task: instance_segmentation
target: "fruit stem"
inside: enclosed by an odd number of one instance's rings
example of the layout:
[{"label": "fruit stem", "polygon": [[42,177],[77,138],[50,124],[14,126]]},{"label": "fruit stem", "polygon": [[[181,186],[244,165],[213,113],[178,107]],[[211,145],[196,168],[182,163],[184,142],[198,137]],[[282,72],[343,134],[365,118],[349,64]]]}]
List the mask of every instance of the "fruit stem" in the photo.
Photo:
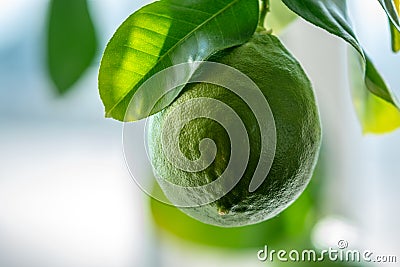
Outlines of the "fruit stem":
[{"label": "fruit stem", "polygon": [[267,15],[270,11],[270,0],[262,0],[260,14],[259,25],[257,26],[264,28],[265,28],[264,26],[266,19]]}]

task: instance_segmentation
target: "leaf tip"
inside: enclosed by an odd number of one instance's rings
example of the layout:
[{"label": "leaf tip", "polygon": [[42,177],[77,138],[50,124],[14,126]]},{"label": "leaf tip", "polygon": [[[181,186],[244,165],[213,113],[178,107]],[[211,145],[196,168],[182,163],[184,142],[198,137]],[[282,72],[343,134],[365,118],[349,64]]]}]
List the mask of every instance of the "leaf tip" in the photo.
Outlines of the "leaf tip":
[{"label": "leaf tip", "polygon": [[111,113],[106,111],[104,115],[106,119],[107,118],[112,118],[112,117]]}]

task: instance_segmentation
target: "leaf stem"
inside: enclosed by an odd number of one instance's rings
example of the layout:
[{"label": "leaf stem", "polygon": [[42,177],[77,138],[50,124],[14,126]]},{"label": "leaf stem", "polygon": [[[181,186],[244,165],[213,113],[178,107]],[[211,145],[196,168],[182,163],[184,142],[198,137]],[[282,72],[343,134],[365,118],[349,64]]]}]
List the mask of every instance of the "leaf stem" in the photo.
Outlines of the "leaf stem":
[{"label": "leaf stem", "polygon": [[264,24],[266,20],[267,15],[270,11],[270,0],[262,0],[260,14],[259,25],[257,26],[264,28],[265,30]]}]

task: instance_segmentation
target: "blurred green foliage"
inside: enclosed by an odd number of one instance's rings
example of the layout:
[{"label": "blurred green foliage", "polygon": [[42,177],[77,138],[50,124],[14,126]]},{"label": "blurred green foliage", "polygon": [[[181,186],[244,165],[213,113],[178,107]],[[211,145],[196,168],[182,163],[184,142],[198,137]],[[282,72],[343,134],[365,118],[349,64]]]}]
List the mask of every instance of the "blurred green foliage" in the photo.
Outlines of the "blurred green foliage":
[{"label": "blurred green foliage", "polygon": [[[233,228],[222,228],[215,226],[205,224],[188,216],[178,209],[172,206],[165,204],[151,198],[151,207],[154,220],[159,228],[186,240],[210,246],[234,249],[257,248],[263,247],[265,244],[277,246],[290,243],[300,247],[308,242],[308,235],[315,220],[316,216],[315,211],[312,205],[313,201],[309,190],[306,190],[296,202],[285,211],[278,216],[268,221],[258,224],[243,227]],[[157,186],[157,190],[161,190]]]},{"label": "blurred green foliage", "polygon": [[[223,228],[210,225],[204,224],[188,216],[177,208],[160,202],[151,197],[150,203],[153,219],[158,230],[163,232],[167,237],[171,235],[190,242],[216,248],[228,249],[234,251],[251,249],[255,251],[262,249],[266,244],[270,248],[275,250],[286,249],[295,249],[299,251],[311,249],[318,251],[313,245],[311,241],[311,236],[312,230],[315,225],[326,213],[321,204],[324,197],[322,189],[324,185],[325,176],[324,145],[321,150],[320,158],[314,173],[314,176],[307,188],[299,198],[288,208],[276,217],[259,224],[235,228]],[[361,266],[359,263],[331,261],[327,258],[321,262],[281,262],[277,260],[271,263],[265,262],[267,266],[282,267],[290,266],[309,267],[319,266],[330,267],[342,267]],[[156,190],[157,195],[161,194],[159,185],[155,185],[154,190]]]},{"label": "blurred green foliage", "polygon": [[[370,92],[362,81],[363,73],[360,67],[360,58],[354,51],[349,51],[348,55],[349,59],[349,78],[351,86],[351,93],[356,113],[361,123],[362,129],[364,134],[370,133],[375,134],[381,134],[393,131],[400,127],[400,113],[399,109],[381,98]],[[371,76],[375,76],[377,81],[380,79],[382,83],[384,83],[374,66],[367,64],[367,72],[369,72]]]},{"label": "blurred green foliage", "polygon": [[98,47],[97,39],[94,25],[89,13],[87,0],[51,0],[50,5],[48,24],[47,46],[47,64],[50,76],[56,87],[58,93],[62,94],[68,91],[80,78],[93,61]]},{"label": "blurred green foliage", "polygon": [[[188,216],[177,208],[160,202],[152,198],[150,204],[154,220],[159,229],[163,231],[189,241],[209,246],[231,249],[239,249],[260,248],[266,245],[276,247],[303,248],[311,245],[310,235],[313,227],[321,215],[320,201],[323,197],[320,190],[323,184],[324,170],[324,164],[323,159],[320,155],[320,159],[315,170],[313,178],[307,188],[299,198],[288,208],[276,217],[264,222],[257,224],[243,227],[233,228],[223,228],[204,224]],[[159,186],[155,185],[154,190],[157,190],[157,195],[161,194]]]},{"label": "blurred green foliage", "polygon": [[273,33],[277,34],[281,33],[284,29],[298,18],[298,16],[288,8],[285,6],[281,0],[270,0],[270,5],[271,12],[267,15],[266,20],[266,22],[264,26],[268,29],[272,29]]}]

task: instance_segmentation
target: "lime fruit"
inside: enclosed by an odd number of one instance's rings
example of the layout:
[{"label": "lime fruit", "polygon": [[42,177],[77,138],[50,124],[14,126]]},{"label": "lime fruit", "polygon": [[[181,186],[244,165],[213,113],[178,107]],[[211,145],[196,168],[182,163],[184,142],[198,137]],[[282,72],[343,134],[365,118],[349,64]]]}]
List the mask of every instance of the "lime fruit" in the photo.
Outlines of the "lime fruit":
[{"label": "lime fruit", "polygon": [[[179,140],[165,139],[163,128],[172,123],[178,125],[184,116],[198,111],[186,108],[184,112],[179,110],[179,106],[199,98],[215,99],[229,105],[240,118],[245,126],[249,140],[250,151],[246,169],[240,180],[230,192],[214,202],[200,206],[180,209],[185,213],[201,222],[224,227],[233,227],[259,223],[275,216],[296,200],[306,187],[312,175],[317,159],[321,141],[321,130],[319,116],[314,94],[310,81],[298,62],[275,36],[267,33],[256,33],[250,41],[238,47],[224,50],[208,60],[228,65],[242,72],[255,82],[268,102],[274,116],[277,140],[275,154],[271,169],[262,184],[253,192],[249,192],[249,186],[258,163],[261,151],[260,144],[261,140],[260,129],[252,110],[238,95],[223,87],[206,83],[194,83],[186,85],[179,97],[167,108],[151,117],[149,125],[148,138],[149,154],[157,179],[163,179],[175,185],[190,187],[202,186],[218,179],[227,167],[231,156],[231,141],[225,128],[219,123],[208,118],[199,117],[185,124],[179,134]],[[216,149],[212,163],[206,169],[196,172],[190,172],[177,167],[167,156],[163,148],[163,142],[178,142],[180,151],[188,159],[193,161],[201,156],[200,142],[205,139],[213,139]],[[160,183],[161,188],[167,196],[176,192],[170,192]],[[204,109],[218,108],[207,105]],[[188,196],[196,199],[202,196]]]}]

